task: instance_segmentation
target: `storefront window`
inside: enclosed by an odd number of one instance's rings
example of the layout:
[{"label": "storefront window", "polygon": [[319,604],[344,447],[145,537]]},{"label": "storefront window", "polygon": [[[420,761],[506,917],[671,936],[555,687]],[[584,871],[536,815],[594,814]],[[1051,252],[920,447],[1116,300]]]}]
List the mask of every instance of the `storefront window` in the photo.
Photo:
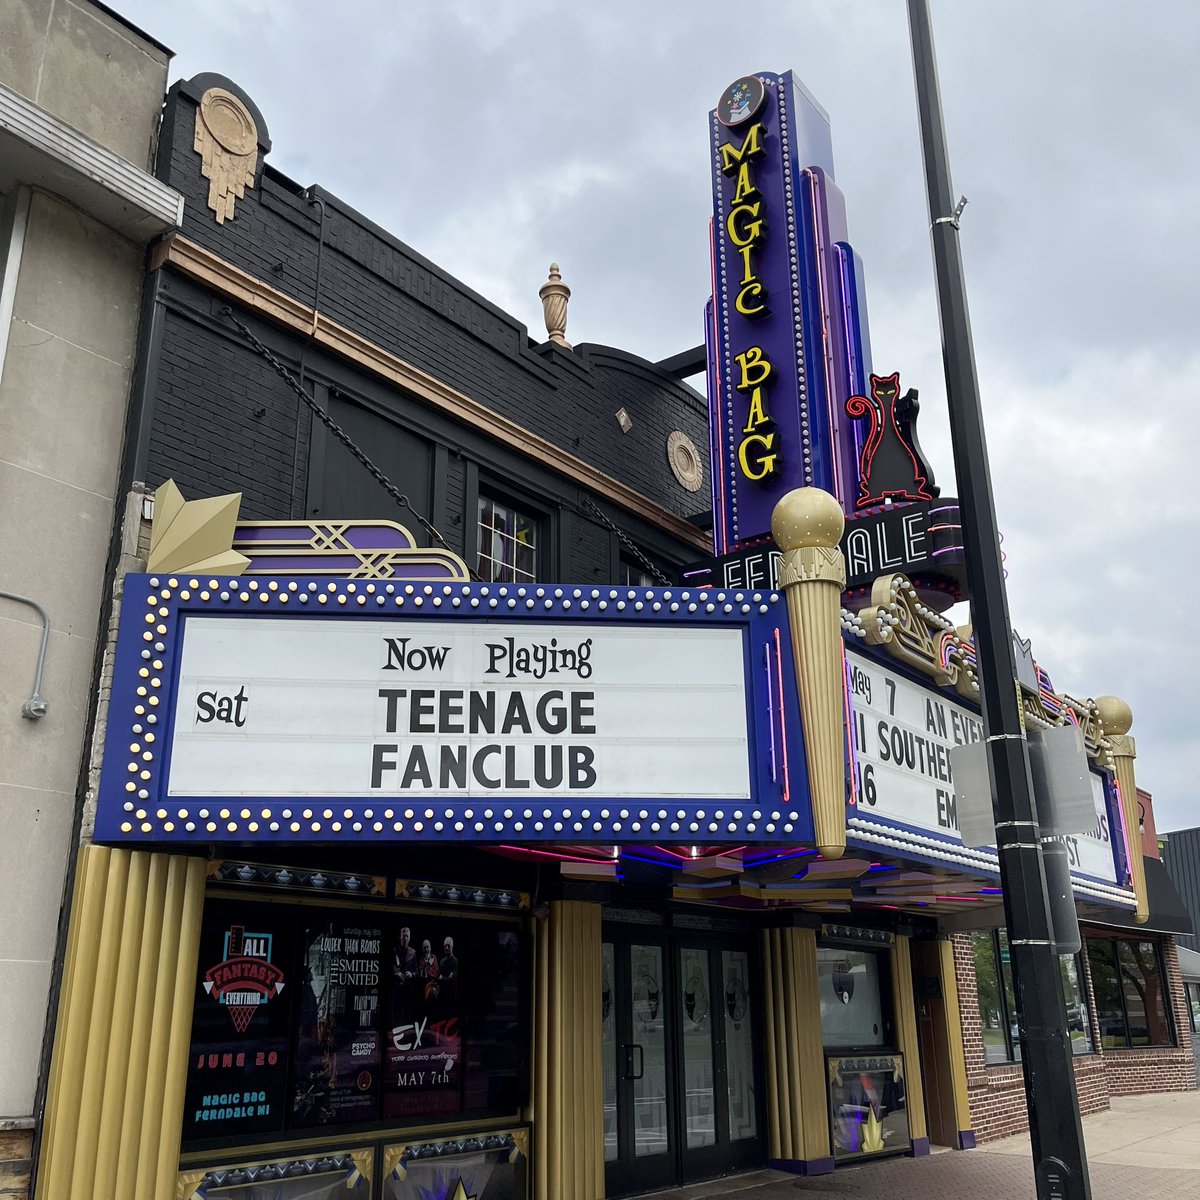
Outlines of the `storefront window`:
[{"label": "storefront window", "polygon": [[1061,956],[1059,960],[1069,1036],[1074,1055],[1093,1053],[1089,1016],[1085,993],[1081,983],[1081,968],[1077,956]]},{"label": "storefront window", "polygon": [[[1006,930],[976,932],[971,935],[985,1055],[987,1064],[1021,1061],[1021,1051],[1010,949]],[[1079,963],[1073,955],[1059,958],[1065,1008],[1065,1019],[1075,1055],[1093,1052],[1086,1002],[1080,983],[1082,977]]]},{"label": "storefront window", "polygon": [[1186,983],[1185,988],[1187,998],[1191,1032],[1200,1034],[1200,983]]},{"label": "storefront window", "polygon": [[826,1048],[865,1048],[885,1045],[885,1038],[880,973],[880,955],[873,951],[860,951],[835,947],[819,947],[817,951],[822,1037]]},{"label": "storefront window", "polygon": [[216,900],[206,904],[194,1009],[184,1128],[186,1141],[378,1123],[514,1113],[524,1101],[526,1067],[521,930],[517,922],[416,911],[409,913],[343,912],[330,908]]},{"label": "storefront window", "polygon": [[1013,1061],[1013,1040],[1010,1019],[1011,1001],[1002,984],[999,953],[995,933],[990,930],[972,933],[972,942],[985,1060],[989,1064]]},{"label": "storefront window", "polygon": [[1145,1046],[1175,1044],[1168,1014],[1166,980],[1159,943],[1119,938],[1107,939],[1087,938],[1087,947],[1099,1022],[1102,1047],[1108,1049],[1133,1048]]},{"label": "storefront window", "polygon": [[602,1058],[603,1087],[604,1158],[606,1162],[615,1161],[618,1156],[617,1062],[616,1000],[614,984],[615,976],[615,951],[611,941],[602,944],[601,976]]}]

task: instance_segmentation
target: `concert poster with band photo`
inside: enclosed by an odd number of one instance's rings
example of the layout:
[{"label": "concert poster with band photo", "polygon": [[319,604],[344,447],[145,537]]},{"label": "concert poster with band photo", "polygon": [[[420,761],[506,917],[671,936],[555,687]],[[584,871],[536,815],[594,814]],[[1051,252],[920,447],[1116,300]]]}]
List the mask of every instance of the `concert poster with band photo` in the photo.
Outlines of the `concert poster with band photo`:
[{"label": "concert poster with band photo", "polygon": [[376,1118],[381,1087],[381,996],[384,935],[380,928],[334,919],[305,929],[302,940],[295,1049],[291,1123],[297,1127],[369,1122]]},{"label": "concert poster with band photo", "polygon": [[416,1115],[455,1113],[462,1109],[463,1057],[463,1016],[460,1005],[462,960],[459,953],[465,950],[462,923],[450,919],[431,917],[418,919],[414,919],[396,930],[391,951],[390,1021],[387,1034],[384,1115],[387,1119]]},{"label": "concert poster with band photo", "polygon": [[528,952],[519,920],[423,911],[374,913],[218,899],[206,903],[201,938],[186,1097],[185,1140],[191,1143],[290,1130],[368,1126],[376,1122],[515,1112],[528,1098]]}]

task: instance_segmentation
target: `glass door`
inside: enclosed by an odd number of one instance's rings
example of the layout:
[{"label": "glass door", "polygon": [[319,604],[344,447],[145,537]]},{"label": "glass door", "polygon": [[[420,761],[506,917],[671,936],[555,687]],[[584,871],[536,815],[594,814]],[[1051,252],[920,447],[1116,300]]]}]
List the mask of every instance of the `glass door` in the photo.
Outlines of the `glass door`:
[{"label": "glass door", "polygon": [[660,934],[614,927],[606,930],[602,951],[602,1033],[604,1133],[607,1196],[612,1197],[725,1174],[763,1162],[755,1006],[758,1002],[757,965],[750,952],[730,939]]},{"label": "glass door", "polygon": [[749,953],[715,940],[687,939],[677,946],[678,979],[677,1016],[680,1050],[681,1137],[681,1181],[711,1178],[762,1162],[762,1147],[759,1129],[757,1054],[752,1008],[758,996]]},{"label": "glass door", "polygon": [[606,1195],[613,1196],[670,1185],[676,1181],[675,1144],[673,1126],[675,1100],[671,1067],[668,955],[665,940],[658,942],[637,929],[635,938],[605,940],[602,947],[602,1047],[604,1086],[604,1148],[606,1168]]}]

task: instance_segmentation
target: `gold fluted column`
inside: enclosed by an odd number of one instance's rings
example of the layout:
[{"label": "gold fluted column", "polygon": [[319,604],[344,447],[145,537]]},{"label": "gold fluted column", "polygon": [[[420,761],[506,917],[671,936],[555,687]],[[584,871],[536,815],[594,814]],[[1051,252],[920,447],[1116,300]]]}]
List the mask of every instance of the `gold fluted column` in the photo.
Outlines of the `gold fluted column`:
[{"label": "gold fluted column", "polygon": [[1114,696],[1102,696],[1095,701],[1104,734],[1108,743],[1118,787],[1128,844],[1130,877],[1136,898],[1134,920],[1138,923],[1146,923],[1149,915],[1147,889],[1141,844],[1140,819],[1134,765],[1136,755],[1135,740],[1128,732],[1133,722],[1132,712],[1126,701]]},{"label": "gold fluted column", "polygon": [[51,1068],[36,1196],[41,1200],[66,1200],[86,1196],[93,1200],[153,1200],[173,1194],[178,1164],[195,973],[204,895],[205,860],[88,845],[80,852]]},{"label": "gold fluted column", "polygon": [[537,927],[535,1019],[534,1116],[534,1193],[537,1200],[604,1200],[604,1184],[601,1043],[601,912],[599,904],[576,901],[552,902],[548,919]]},{"label": "gold fluted column", "polygon": [[905,1058],[905,1081],[909,1127],[915,1153],[929,1153],[928,1130],[925,1107],[920,1050],[911,959],[910,938],[897,934],[892,954],[892,986],[898,1045]]},{"label": "gold fluted column", "polygon": [[832,1170],[820,1021],[815,930],[799,928],[764,929],[760,938],[764,971],[767,1124],[769,1160],[799,1166],[804,1174],[819,1174]]},{"label": "gold fluted column", "polygon": [[836,497],[818,488],[799,488],[786,493],[776,505],[772,519],[772,535],[783,552],[777,582],[786,595],[802,719],[815,831],[815,843],[826,858],[839,859],[845,850],[845,738],[840,599],[846,584],[845,562],[839,544],[846,521]]},{"label": "gold fluted column", "polygon": [[945,1040],[947,1048],[951,1089],[959,1148],[967,1148],[975,1144],[971,1120],[961,1013],[953,941],[943,937],[937,944],[939,981],[942,993],[945,1024]]}]

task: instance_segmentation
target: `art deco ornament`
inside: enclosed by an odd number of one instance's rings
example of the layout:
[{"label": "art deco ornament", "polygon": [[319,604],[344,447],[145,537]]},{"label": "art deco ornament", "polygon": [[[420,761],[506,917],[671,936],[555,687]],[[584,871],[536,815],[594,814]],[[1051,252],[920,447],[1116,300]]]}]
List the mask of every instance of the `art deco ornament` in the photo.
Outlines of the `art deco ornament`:
[{"label": "art deco ornament", "polygon": [[817,488],[807,487],[786,492],[775,507],[772,519],[772,536],[783,552],[778,579],[779,587],[786,594],[804,733],[816,844],[827,859],[841,858],[846,844],[844,767],[845,751],[843,710],[843,651],[841,635],[840,598],[846,582],[845,564],[839,544],[846,520],[836,497]]},{"label": "art deco ornament", "polygon": [[688,435],[676,429],[667,436],[667,456],[672,471],[679,484],[690,492],[698,491],[703,484],[703,469],[700,454],[695,444]]},{"label": "art deco ornament", "polygon": [[543,306],[545,323],[549,340],[569,351],[572,347],[565,337],[568,304],[571,293],[570,288],[562,282],[558,263],[550,263],[548,281],[540,288],[539,293]]},{"label": "art deco ornament", "polygon": [[250,562],[245,556],[231,549],[242,493],[189,501],[184,500],[173,480],[168,480],[157,489],[147,568],[150,572],[189,572],[230,575],[239,575]]},{"label": "art deco ornament", "polygon": [[1140,821],[1134,763],[1136,752],[1135,738],[1128,733],[1134,720],[1131,708],[1122,698],[1102,695],[1095,700],[1095,707],[1107,744],[1118,790],[1127,839],[1129,876],[1136,898],[1134,921],[1139,924],[1145,923],[1149,916],[1147,885],[1140,841]]},{"label": "art deco ornament", "polygon": [[202,175],[210,181],[208,204],[219,224],[233,218],[236,199],[243,197],[247,186],[253,186],[257,166],[258,132],[253,118],[243,102],[226,89],[215,87],[203,93],[197,113],[195,125],[194,150],[202,156]]}]

